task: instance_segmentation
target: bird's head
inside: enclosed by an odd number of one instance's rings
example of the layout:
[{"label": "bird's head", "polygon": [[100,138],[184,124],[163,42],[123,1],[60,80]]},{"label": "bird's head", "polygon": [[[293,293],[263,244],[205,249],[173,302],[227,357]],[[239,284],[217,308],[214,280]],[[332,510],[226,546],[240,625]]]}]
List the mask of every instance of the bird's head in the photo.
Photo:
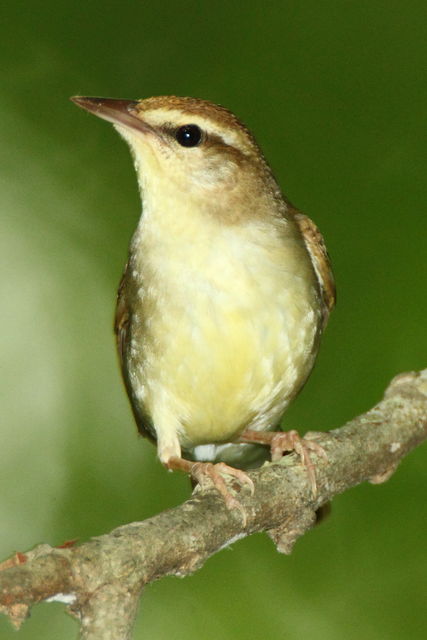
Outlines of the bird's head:
[{"label": "bird's head", "polygon": [[207,200],[212,204],[216,199],[243,200],[250,202],[255,192],[275,190],[276,184],[258,146],[249,130],[227,109],[201,99],[164,96],[135,101],[105,98],[81,97],[71,98],[77,105],[112,123],[131,147],[142,193],[161,191],[173,197],[178,194],[183,194],[190,200]]}]

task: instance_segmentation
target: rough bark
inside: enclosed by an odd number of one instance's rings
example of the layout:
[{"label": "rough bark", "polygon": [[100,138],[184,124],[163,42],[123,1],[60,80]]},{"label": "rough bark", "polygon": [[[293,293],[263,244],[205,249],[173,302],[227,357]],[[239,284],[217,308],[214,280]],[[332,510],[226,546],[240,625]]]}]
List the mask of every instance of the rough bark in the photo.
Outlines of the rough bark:
[{"label": "rough bark", "polygon": [[144,521],[128,524],[78,546],[59,548],[41,545],[26,553],[17,554],[0,565],[0,609],[18,627],[28,614],[30,606],[43,600],[61,600],[67,604],[80,622],[81,638],[88,640],[130,639],[139,599],[145,584],[167,575],[185,576],[200,568],[208,557],[237,540],[255,532],[267,531],[280,551],[289,554],[296,540],[315,523],[317,510],[336,495],[364,481],[382,482],[389,478],[402,458],[427,437],[427,369],[419,373],[406,373],[395,378],[386,391],[383,400],[369,411],[336,430],[312,435],[327,453],[327,459],[316,457],[317,497],[313,496],[304,470],[295,455],[285,456],[281,462],[267,465],[250,473],[255,486],[254,496],[245,488],[237,490],[238,498],[246,513],[246,524],[238,510],[229,512],[215,490],[196,490],[192,497],[182,505]]}]

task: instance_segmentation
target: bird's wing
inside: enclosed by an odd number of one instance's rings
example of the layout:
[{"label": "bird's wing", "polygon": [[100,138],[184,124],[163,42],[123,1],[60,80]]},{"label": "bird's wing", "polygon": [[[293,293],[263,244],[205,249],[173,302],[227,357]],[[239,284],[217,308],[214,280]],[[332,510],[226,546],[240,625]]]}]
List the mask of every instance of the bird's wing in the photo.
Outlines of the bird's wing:
[{"label": "bird's wing", "polygon": [[126,365],[127,355],[127,351],[130,339],[130,321],[131,313],[127,301],[127,269],[128,265],[126,265],[118,290],[114,327],[117,348],[123,380],[131,405],[133,413],[139,432],[144,436],[155,442],[154,432],[151,421],[141,408],[137,400],[130,381],[128,370]]},{"label": "bird's wing", "polygon": [[325,244],[324,240],[319,230],[313,221],[307,216],[295,210],[294,216],[296,221],[303,236],[305,244],[311,258],[314,269],[318,280],[324,307],[323,311],[324,321],[323,326],[326,326],[330,312],[334,307],[336,300],[336,289],[329,256]]}]

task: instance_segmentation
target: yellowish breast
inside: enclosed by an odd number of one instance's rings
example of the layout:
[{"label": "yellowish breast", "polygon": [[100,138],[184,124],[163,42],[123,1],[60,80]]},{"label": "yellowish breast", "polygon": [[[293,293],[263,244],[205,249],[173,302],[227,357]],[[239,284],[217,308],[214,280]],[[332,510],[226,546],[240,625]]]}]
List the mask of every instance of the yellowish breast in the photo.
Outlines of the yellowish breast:
[{"label": "yellowish breast", "polygon": [[312,367],[319,324],[319,306],[317,284],[310,260],[302,240],[294,225],[285,220],[279,228],[253,221],[237,226],[228,226],[191,220],[169,220],[168,234],[147,216],[140,224],[138,231],[138,253],[133,257],[134,278],[143,280],[134,309],[130,370],[137,399],[152,418],[157,434],[177,436],[184,449],[200,444],[225,442],[236,438],[245,428],[266,429],[274,427],[289,402],[304,382]]}]

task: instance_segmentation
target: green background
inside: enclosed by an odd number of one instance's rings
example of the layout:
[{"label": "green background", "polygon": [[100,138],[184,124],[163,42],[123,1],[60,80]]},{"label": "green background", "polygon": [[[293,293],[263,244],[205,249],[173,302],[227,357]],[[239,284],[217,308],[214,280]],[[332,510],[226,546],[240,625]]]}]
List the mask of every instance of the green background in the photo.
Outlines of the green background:
[{"label": "green background", "polygon": [[[164,472],[150,443],[138,439],[119,374],[111,331],[115,293],[140,205],[128,149],[109,125],[77,109],[67,98],[75,94],[136,98],[162,94],[193,95],[222,103],[237,113],[255,133],[287,196],[318,223],[326,238],[336,276],[339,297],[312,378],[285,418],[285,425],[305,430],[335,428],[376,402],[395,373],[427,367],[426,208],[427,5],[424,0],[293,0],[249,3],[176,1],[69,2],[46,0],[2,4],[0,133],[1,137],[0,330],[1,339],[0,557],[44,541],[55,545],[74,538],[84,539],[182,502],[190,493],[186,477]],[[363,485],[334,500],[331,518],[299,541],[291,557],[280,556],[264,534],[239,542],[210,560],[202,570],[185,580],[167,578],[145,590],[135,638],[214,639],[258,638],[327,640],[425,638],[427,633],[426,593],[427,557],[426,530],[427,448],[413,452],[386,485]],[[58,603],[37,606],[18,637],[1,618],[0,637],[37,640],[76,638],[77,625]]]}]

